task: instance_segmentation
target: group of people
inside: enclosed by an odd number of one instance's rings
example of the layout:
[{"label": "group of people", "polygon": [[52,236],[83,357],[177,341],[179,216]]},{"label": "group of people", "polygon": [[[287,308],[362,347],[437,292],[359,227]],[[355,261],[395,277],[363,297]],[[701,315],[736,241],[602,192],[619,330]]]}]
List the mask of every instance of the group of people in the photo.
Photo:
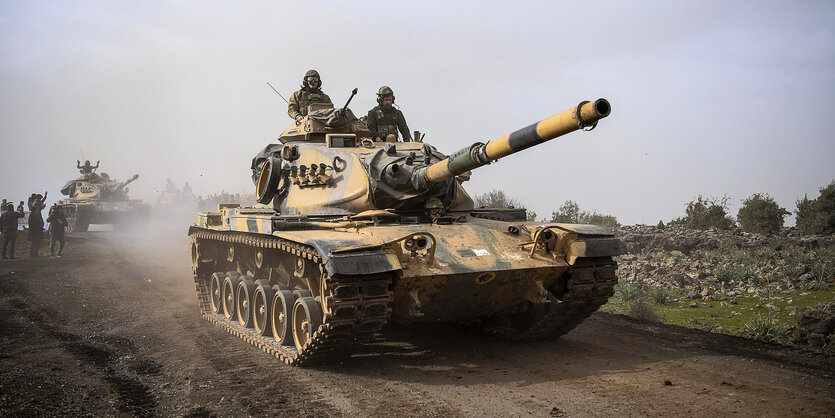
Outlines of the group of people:
[{"label": "group of people", "polygon": [[[2,214],[0,214],[0,233],[2,233],[2,259],[15,259],[15,248],[19,219],[26,217],[22,200],[15,211],[14,203],[8,202],[4,199],[2,203]],[[29,209],[28,226],[30,245],[29,258],[40,258],[40,249],[43,236],[45,222],[41,211],[46,208],[45,202],[48,193],[44,191],[44,195],[32,193],[27,202]],[[62,207],[58,205],[52,205],[46,220],[49,224],[50,240],[50,256],[56,256],[56,246],[58,258],[62,256],[65,243],[65,231],[68,223]]]},{"label": "group of people", "polygon": [[[397,141],[402,134],[403,141],[413,141],[408,126],[402,112],[394,106],[395,97],[392,89],[387,86],[381,86],[377,93],[377,101],[378,105],[368,112],[366,122],[374,140],[391,141]],[[301,89],[293,93],[288,102],[288,115],[298,122],[307,115],[309,104],[324,104],[333,106],[331,99],[321,89],[322,83],[319,73],[315,70],[308,70],[304,77]]]}]

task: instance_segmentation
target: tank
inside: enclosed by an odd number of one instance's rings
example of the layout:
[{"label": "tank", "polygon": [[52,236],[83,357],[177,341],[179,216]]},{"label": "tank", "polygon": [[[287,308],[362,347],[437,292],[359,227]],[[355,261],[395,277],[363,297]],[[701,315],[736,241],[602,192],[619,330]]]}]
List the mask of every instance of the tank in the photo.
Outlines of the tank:
[{"label": "tank", "polygon": [[61,188],[61,193],[68,197],[55,203],[63,207],[68,223],[67,228],[68,232],[86,232],[90,224],[112,224],[115,230],[124,229],[137,224],[146,222],[150,214],[150,205],[128,197],[128,190],[125,186],[139,178],[138,173],[121,182],[111,178],[107,173],[99,174],[95,172],[99,165],[91,166],[88,160],[84,165],[76,164],[81,174],[78,178],[69,181]]},{"label": "tank", "polygon": [[625,254],[625,246],[610,231],[597,226],[526,221],[525,209],[476,208],[462,185],[474,170],[515,153],[579,129],[589,130],[610,113],[609,101],[602,99],[582,103],[510,134],[485,143],[477,142],[448,156],[425,142],[374,142],[366,126],[347,109],[319,109],[312,105],[308,117],[290,127],[252,159],[251,167],[258,203],[245,207],[235,204],[218,205],[218,211],[197,213],[195,224],[189,228],[191,261],[202,317],[289,364],[302,365],[325,361],[354,353],[384,327],[420,322],[457,321],[498,337],[519,341],[534,341],[567,333],[608,300],[617,281],[615,256]]}]

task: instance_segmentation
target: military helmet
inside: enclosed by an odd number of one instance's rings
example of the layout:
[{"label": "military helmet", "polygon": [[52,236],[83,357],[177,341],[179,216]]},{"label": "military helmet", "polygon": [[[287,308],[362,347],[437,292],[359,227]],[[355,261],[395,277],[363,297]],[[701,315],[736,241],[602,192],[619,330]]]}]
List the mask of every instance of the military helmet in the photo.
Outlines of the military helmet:
[{"label": "military helmet", "polygon": [[382,105],[382,99],[386,96],[392,96],[392,103],[394,103],[395,97],[392,89],[388,86],[384,86],[380,87],[377,93],[377,100],[378,104]]},{"label": "military helmet", "polygon": [[319,74],[316,70],[311,69],[306,72],[303,81],[302,85],[303,87],[307,87],[307,82],[309,78],[314,78],[319,84],[319,88],[320,86],[321,88],[322,84],[321,78]]},{"label": "military helmet", "polygon": [[424,207],[426,210],[439,209],[444,209],[444,205],[443,204],[439,198],[434,197],[430,199],[425,203]]}]

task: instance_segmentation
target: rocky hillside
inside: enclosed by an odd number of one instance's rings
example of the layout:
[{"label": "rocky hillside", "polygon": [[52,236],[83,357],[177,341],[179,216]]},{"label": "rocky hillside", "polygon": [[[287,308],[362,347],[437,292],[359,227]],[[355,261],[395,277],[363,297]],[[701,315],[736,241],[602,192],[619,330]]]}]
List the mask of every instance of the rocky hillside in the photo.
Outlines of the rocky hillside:
[{"label": "rocky hillside", "polygon": [[[629,253],[619,258],[620,291],[627,294],[616,294],[616,298],[629,299],[630,288],[646,295],[652,294],[657,303],[693,308],[706,307],[734,307],[741,298],[756,300],[751,312],[781,313],[795,320],[787,322],[791,325],[795,342],[834,346],[835,304],[827,292],[835,289],[835,236],[804,236],[789,227],[780,235],[770,236],[732,231],[709,230],[703,231],[686,229],[678,226],[650,226],[638,225],[621,227],[616,233],[627,246]],[[738,316],[744,313],[731,309],[731,316]],[[812,306],[803,306],[810,300],[817,302]]]}]

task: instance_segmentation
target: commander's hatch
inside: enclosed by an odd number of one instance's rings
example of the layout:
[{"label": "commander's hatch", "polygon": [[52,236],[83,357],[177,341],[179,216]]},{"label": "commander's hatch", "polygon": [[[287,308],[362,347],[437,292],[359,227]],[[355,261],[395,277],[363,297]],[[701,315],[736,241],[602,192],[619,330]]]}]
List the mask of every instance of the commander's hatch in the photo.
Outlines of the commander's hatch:
[{"label": "commander's hatch", "polygon": [[[347,121],[339,123],[335,126],[326,126],[325,123],[331,123],[331,121],[322,122],[327,119],[330,114],[327,111],[313,117],[307,116],[302,119],[298,124],[294,121],[282,134],[278,139],[282,143],[297,141],[318,142],[325,143],[327,134],[352,134],[357,138],[370,138],[371,134],[364,121],[357,119],[348,108],[344,115]],[[312,104],[308,106],[308,115],[317,111],[333,109],[333,106],[326,104]],[[339,117],[335,120],[339,121]]]},{"label": "commander's hatch", "polygon": [[[297,141],[324,142],[327,130],[321,122],[315,119],[306,116],[299,122],[292,122],[290,126],[281,134],[278,140],[283,143]],[[308,106],[308,115],[316,110],[332,109],[333,105],[315,103]]]}]

